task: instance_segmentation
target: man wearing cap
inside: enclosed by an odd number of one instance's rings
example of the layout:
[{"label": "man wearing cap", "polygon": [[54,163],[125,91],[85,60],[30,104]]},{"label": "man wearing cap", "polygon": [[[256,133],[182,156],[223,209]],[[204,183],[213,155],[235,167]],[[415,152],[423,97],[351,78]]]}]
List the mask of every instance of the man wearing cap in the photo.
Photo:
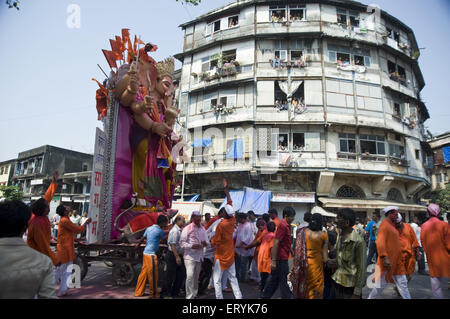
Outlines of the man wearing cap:
[{"label": "man wearing cap", "polygon": [[403,299],[411,299],[407,284],[406,274],[402,272],[402,256],[399,231],[395,227],[398,220],[399,212],[398,214],[399,208],[396,206],[390,206],[383,209],[383,212],[386,217],[382,222],[379,229],[377,237],[377,252],[378,256],[377,261],[377,266],[375,272],[375,286],[367,299],[377,299],[381,294],[388,282],[395,283],[399,292]]},{"label": "man wearing cap", "polygon": [[427,257],[432,291],[433,297],[437,299],[443,299],[443,296],[441,288],[441,277],[450,278],[450,228],[449,224],[439,220],[440,208],[438,204],[431,203],[427,209],[430,219],[421,226],[420,240]]},{"label": "man wearing cap", "polygon": [[193,299],[197,297],[198,291],[198,280],[204,255],[203,248],[208,245],[205,228],[201,224],[201,213],[197,211],[193,211],[191,217],[191,223],[183,229],[180,239],[180,245],[184,252],[184,261],[186,269],[186,281],[185,285],[186,293],[186,299]]},{"label": "man wearing cap", "polygon": [[232,201],[229,193],[227,181],[223,181],[224,188],[227,198],[227,204],[225,207],[226,215],[222,221],[218,225],[215,233],[211,240],[211,244],[216,246],[216,252],[215,252],[213,277],[216,299],[223,299],[222,286],[221,280],[224,273],[227,273],[234,295],[236,299],[242,299],[242,296],[236,276],[234,257],[234,249],[233,238],[234,228],[236,221],[234,215],[234,210],[232,206]]}]

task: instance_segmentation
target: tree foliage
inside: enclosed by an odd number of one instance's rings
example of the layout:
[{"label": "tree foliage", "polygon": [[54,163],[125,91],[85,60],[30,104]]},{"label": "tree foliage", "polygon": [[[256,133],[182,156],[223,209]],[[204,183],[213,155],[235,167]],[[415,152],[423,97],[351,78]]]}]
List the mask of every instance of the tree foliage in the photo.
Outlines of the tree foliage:
[{"label": "tree foliage", "polygon": [[0,192],[5,199],[10,200],[22,200],[23,198],[23,193],[19,188],[18,186],[9,186],[3,185],[1,186],[0,187]]},{"label": "tree foliage", "polygon": [[15,9],[19,10],[19,1],[17,0],[6,0],[6,3],[10,9],[13,8],[17,8]]},{"label": "tree foliage", "polygon": [[[200,2],[201,4],[201,0],[181,0],[182,3],[191,4],[193,4],[195,6],[199,4]],[[176,0],[177,2],[180,0]]]},{"label": "tree foliage", "polygon": [[432,192],[431,197],[431,202],[435,203],[439,205],[442,213],[445,213],[450,211],[450,184],[446,184],[446,188],[438,190],[434,192]]}]

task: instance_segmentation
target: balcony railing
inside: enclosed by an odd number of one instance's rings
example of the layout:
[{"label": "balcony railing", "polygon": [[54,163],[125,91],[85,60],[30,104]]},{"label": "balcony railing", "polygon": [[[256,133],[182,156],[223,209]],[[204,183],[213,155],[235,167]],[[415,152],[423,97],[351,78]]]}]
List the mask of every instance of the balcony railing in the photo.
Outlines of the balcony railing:
[{"label": "balcony railing", "polygon": [[382,162],[386,162],[387,160],[386,156],[384,155],[369,154],[365,153],[366,154],[360,154],[360,159],[363,161],[371,161]]},{"label": "balcony railing", "polygon": [[408,161],[404,159],[399,158],[390,156],[389,159],[390,164],[393,165],[405,167],[409,167],[409,161]]}]

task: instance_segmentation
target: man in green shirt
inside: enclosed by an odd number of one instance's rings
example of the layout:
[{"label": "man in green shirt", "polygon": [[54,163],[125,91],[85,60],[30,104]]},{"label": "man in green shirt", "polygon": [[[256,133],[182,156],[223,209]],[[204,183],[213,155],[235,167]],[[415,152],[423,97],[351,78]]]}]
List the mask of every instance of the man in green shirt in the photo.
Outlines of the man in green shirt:
[{"label": "man in green shirt", "polygon": [[337,256],[335,260],[329,261],[329,266],[335,266],[336,270],[332,276],[336,299],[361,299],[362,293],[362,289],[365,284],[366,278],[366,245],[364,239],[359,235],[357,231],[352,228],[355,223],[356,218],[356,214],[352,209],[344,208],[337,211],[337,226],[340,230],[336,245],[336,250]]}]

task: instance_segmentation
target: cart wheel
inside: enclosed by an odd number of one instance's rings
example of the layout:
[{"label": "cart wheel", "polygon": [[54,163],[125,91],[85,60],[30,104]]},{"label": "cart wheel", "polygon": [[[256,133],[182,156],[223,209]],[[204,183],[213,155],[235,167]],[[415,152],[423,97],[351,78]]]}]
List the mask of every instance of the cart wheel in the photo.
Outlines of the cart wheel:
[{"label": "cart wheel", "polygon": [[75,260],[72,262],[80,267],[81,274],[81,276],[80,280],[82,281],[85,277],[88,271],[88,263],[84,257],[80,255],[76,255]]},{"label": "cart wheel", "polygon": [[112,267],[112,274],[113,278],[117,284],[117,285],[122,286],[126,286],[131,284],[135,278],[136,276],[136,272],[132,264],[130,263],[114,263]]}]

